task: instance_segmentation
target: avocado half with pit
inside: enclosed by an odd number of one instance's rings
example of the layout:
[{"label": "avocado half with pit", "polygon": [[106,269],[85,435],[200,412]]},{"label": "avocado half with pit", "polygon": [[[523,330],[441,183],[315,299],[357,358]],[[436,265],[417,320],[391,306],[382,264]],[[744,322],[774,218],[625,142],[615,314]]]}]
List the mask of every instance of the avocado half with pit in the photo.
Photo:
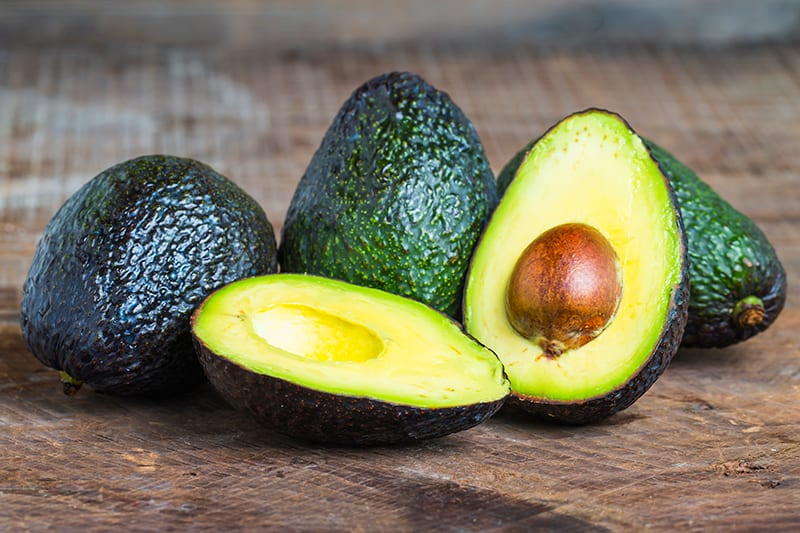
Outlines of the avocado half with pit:
[{"label": "avocado half with pit", "polygon": [[512,387],[511,402],[532,413],[566,423],[581,424],[599,420],[631,405],[658,379],[676,353],[686,323],[688,296],[688,277],[685,237],[672,189],[640,137],[616,114],[591,108],[563,119],[542,136],[527,154],[490,221],[474,253],[465,288],[464,322],[468,333],[495,352],[502,361]]},{"label": "avocado half with pit", "polygon": [[500,362],[493,353],[462,332],[458,324],[426,305],[382,291],[316,276],[297,274],[276,274],[237,281],[213,293],[193,314],[192,327],[200,362],[212,385],[231,405],[251,411],[259,421],[278,432],[306,440],[341,445],[370,445],[395,443],[438,437],[477,425],[499,410],[510,390]]}]

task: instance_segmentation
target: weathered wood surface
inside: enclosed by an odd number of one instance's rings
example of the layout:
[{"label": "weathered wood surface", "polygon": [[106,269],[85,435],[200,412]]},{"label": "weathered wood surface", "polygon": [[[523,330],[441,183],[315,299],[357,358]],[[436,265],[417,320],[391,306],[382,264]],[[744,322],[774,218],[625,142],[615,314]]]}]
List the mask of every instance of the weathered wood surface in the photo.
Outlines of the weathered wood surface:
[{"label": "weathered wood surface", "polygon": [[358,84],[383,71],[409,68],[448,92],[474,122],[496,171],[523,144],[566,113],[594,105],[621,112],[639,131],[673,150],[736,206],[758,222],[776,246],[793,288],[800,283],[800,46],[792,43],[721,47],[602,45],[564,47],[501,40],[488,43],[419,40],[407,43],[329,46],[294,49],[248,46],[158,46],[130,41],[102,46],[94,39],[14,46],[16,33],[0,34],[0,530],[233,529],[396,531],[445,530],[557,530],[800,529],[800,301],[792,290],[785,311],[770,331],[741,345],[722,350],[683,350],[659,382],[636,405],[603,423],[583,428],[550,427],[507,412],[476,429],[417,446],[363,450],[318,448],[289,440],[257,427],[247,415],[235,413],[209,389],[164,402],[118,399],[82,390],[74,399],[61,396],[56,373],[45,369],[24,349],[17,324],[20,290],[40,231],[64,199],[92,176],[112,164],[143,153],[162,152],[199,158],[233,179],[260,201],[278,230],[295,185],[339,105]]}]

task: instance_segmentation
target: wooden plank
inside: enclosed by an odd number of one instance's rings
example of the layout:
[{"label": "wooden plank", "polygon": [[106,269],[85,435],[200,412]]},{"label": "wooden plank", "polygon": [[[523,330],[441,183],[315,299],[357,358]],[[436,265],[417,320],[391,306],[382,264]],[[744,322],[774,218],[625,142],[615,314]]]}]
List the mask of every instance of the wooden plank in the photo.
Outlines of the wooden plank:
[{"label": "wooden plank", "polygon": [[274,435],[225,405],[209,388],[165,401],[119,399],[83,390],[73,399],[61,396],[56,374],[43,368],[24,348],[17,325],[20,290],[39,234],[60,203],[89,178],[113,163],[148,152],[169,152],[205,160],[249,191],[264,206],[278,231],[292,191],[339,105],[357,85],[381,71],[410,68],[449,93],[475,123],[495,171],[520,147],[566,113],[591,105],[618,110],[641,132],[667,146],[696,169],[730,201],[762,225],[784,260],[791,288],[800,284],[800,152],[796,148],[800,111],[800,46],[791,43],[725,48],[619,45],[568,47],[507,43],[422,42],[400,46],[335,47],[294,52],[248,48],[153,47],[146,44],[92,48],[84,45],[0,50],[0,530],[161,530],[170,529],[422,530],[643,529],[797,529],[800,525],[800,375],[796,332],[800,326],[800,302],[792,291],[783,315],[768,333],[725,350],[685,350],[648,394],[630,409],[602,423],[582,428],[548,426],[509,411],[472,430],[416,446],[360,450],[311,446]]},{"label": "wooden plank", "polygon": [[[800,191],[795,181],[800,155],[794,145],[798,108],[792,104],[798,88],[795,47],[749,47],[722,53],[717,49],[611,47],[578,50],[534,47],[491,48],[429,47],[422,45],[396,50],[387,56],[377,50],[319,52],[297,56],[257,51],[233,54],[170,50],[159,53],[145,46],[101,55],[85,49],[0,53],[0,101],[3,156],[0,160],[0,245],[4,251],[0,266],[0,282],[17,287],[24,278],[33,243],[58,206],[85,181],[116,162],[145,153],[162,152],[202,159],[238,183],[261,203],[278,231],[293,189],[339,105],[357,85],[379,72],[397,68],[413,69],[450,94],[474,122],[496,172],[517,149],[566,114],[591,105],[621,112],[640,132],[661,142],[694,168],[728,200],[771,230],[772,224],[796,219]],[[788,239],[794,232],[781,232]]]},{"label": "wooden plank", "polygon": [[576,529],[588,527],[633,528],[734,527],[787,529],[797,523],[797,494],[800,468],[798,440],[797,370],[775,346],[794,345],[787,331],[800,326],[800,314],[790,309],[775,334],[742,347],[709,353],[698,351],[682,353],[659,383],[632,408],[596,426],[570,428],[542,425],[515,413],[504,413],[476,429],[418,446],[364,450],[319,448],[291,441],[259,428],[251,419],[228,408],[209,389],[168,401],[124,400],[83,391],[73,399],[61,395],[55,374],[45,370],[24,350],[15,327],[4,327],[0,335],[0,372],[2,391],[0,450],[0,522],[13,530],[26,527],[70,529],[128,523],[143,529],[200,525],[233,527],[262,526],[320,529],[417,530],[443,525],[447,529],[487,530],[496,527],[523,529],[543,526]]}]

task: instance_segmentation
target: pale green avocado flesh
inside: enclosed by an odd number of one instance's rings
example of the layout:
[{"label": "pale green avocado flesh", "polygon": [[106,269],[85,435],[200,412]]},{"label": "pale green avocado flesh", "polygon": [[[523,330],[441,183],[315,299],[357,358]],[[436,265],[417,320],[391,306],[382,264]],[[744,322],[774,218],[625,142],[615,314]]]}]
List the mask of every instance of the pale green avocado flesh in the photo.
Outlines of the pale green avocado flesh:
[{"label": "pale green avocado flesh", "polygon": [[[464,319],[467,332],[494,351],[503,362],[515,395],[548,401],[571,402],[600,397],[625,385],[646,363],[657,346],[669,314],[673,292],[681,282],[683,263],[682,231],[669,186],[639,136],[618,116],[598,109],[569,116],[546,133],[528,153],[492,217],[473,256],[465,291]],[[623,293],[617,310],[604,332],[584,345],[552,358],[544,356],[540,346],[517,333],[506,316],[505,303],[509,277],[522,251],[541,233],[564,223],[582,223],[597,229],[611,244],[619,258]]]},{"label": "pale green avocado flesh", "polygon": [[276,274],[234,282],[211,295],[195,314],[193,327],[196,338],[215,354],[253,372],[285,380],[312,389],[337,395],[363,397],[410,406],[429,408],[460,406],[502,400],[510,391],[500,362],[493,353],[463,333],[456,322],[423,304],[382,291],[315,276],[298,274]]}]

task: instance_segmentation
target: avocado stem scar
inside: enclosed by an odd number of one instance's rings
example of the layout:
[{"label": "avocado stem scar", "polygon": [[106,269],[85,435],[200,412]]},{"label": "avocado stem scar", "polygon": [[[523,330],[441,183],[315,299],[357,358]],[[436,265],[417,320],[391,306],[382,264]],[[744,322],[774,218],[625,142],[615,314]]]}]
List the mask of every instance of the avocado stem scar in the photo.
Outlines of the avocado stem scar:
[{"label": "avocado stem scar", "polygon": [[74,379],[68,374],[64,371],[59,371],[59,375],[62,382],[63,388],[63,393],[70,397],[74,396],[79,390],[84,382]]},{"label": "avocado stem scar", "polygon": [[736,325],[743,328],[752,327],[756,326],[762,322],[766,315],[766,310],[761,299],[754,296],[749,296],[742,299],[735,305],[733,313],[733,318]]}]

